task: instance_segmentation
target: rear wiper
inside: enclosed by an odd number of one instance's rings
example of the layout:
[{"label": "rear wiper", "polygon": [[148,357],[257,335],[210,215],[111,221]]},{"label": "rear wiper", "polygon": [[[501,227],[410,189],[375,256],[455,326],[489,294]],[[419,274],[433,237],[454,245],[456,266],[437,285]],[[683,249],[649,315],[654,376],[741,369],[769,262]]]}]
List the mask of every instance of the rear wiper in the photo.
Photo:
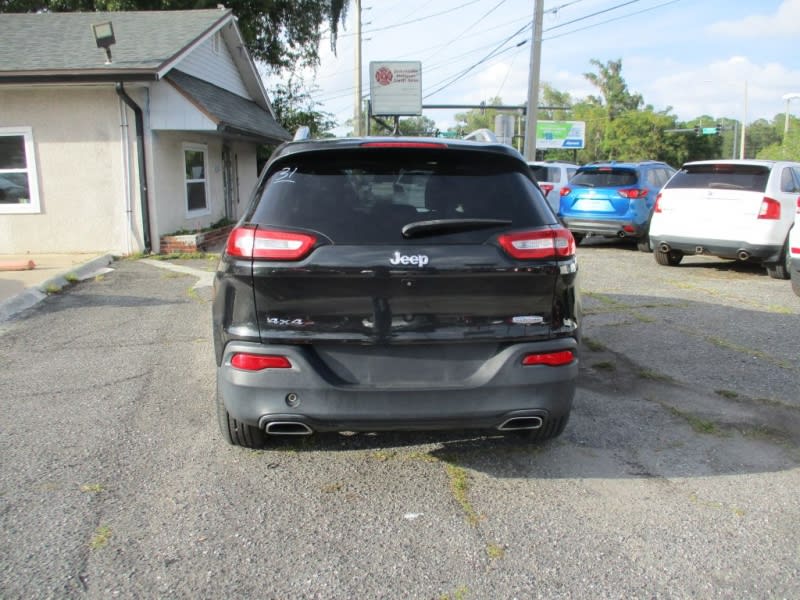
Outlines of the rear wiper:
[{"label": "rear wiper", "polygon": [[511,225],[512,220],[496,219],[438,219],[434,220],[420,221],[407,224],[403,227],[401,231],[404,238],[410,238],[468,231]]}]

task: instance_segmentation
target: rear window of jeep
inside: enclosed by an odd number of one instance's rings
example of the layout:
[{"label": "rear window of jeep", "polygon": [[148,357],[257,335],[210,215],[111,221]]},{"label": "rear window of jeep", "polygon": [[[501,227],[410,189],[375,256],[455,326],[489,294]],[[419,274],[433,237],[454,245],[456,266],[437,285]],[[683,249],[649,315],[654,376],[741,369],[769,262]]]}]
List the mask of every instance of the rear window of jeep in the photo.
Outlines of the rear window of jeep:
[{"label": "rear window of jeep", "polygon": [[435,153],[392,150],[377,151],[344,150],[340,152],[320,152],[288,156],[260,185],[249,220],[263,226],[303,229],[319,232],[335,243],[346,244],[378,243],[397,244],[419,242],[403,238],[401,228],[408,223],[441,219],[497,219],[511,222],[507,225],[471,231],[442,234],[426,241],[432,243],[480,243],[500,230],[533,228],[557,223],[537,188],[516,163],[481,153],[452,151]]}]

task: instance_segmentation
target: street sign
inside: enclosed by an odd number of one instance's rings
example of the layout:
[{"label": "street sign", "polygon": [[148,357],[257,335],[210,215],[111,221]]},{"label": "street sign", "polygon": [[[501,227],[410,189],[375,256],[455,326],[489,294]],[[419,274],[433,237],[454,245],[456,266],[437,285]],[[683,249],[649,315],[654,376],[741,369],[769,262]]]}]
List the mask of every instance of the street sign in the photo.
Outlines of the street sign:
[{"label": "street sign", "polygon": [[581,149],[585,147],[585,122],[581,121],[537,121],[536,149]]},{"label": "street sign", "polygon": [[421,61],[411,61],[392,62],[384,61],[371,61],[370,66],[370,97],[373,115],[381,116],[410,115],[420,116],[422,111]]},{"label": "street sign", "polygon": [[716,135],[718,131],[717,127],[703,127],[701,130],[702,135]]}]

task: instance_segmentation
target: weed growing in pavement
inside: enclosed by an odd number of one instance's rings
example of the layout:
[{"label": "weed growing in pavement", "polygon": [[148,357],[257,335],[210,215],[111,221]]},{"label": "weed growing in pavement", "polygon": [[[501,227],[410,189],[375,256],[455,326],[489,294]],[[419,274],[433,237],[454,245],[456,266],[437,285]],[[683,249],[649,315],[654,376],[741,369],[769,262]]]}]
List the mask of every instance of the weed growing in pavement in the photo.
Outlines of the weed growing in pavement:
[{"label": "weed growing in pavement", "polygon": [[640,378],[655,381],[671,382],[675,380],[669,376],[651,370],[645,369],[641,369],[637,371],[637,376]]},{"label": "weed growing in pavement", "polygon": [[595,352],[600,352],[606,350],[605,346],[601,343],[591,338],[584,336],[582,340],[584,344],[590,351]]},{"label": "weed growing in pavement", "polygon": [[106,525],[101,525],[96,529],[95,533],[89,543],[89,547],[93,550],[99,549],[107,545],[112,534],[111,528]]},{"label": "weed growing in pavement", "polygon": [[735,399],[739,397],[739,393],[729,390],[721,389],[719,390],[715,390],[715,393],[718,395],[728,399]]},{"label": "weed growing in pavement", "polygon": [[471,526],[476,527],[481,518],[477,513],[469,501],[467,494],[469,489],[469,476],[465,469],[455,465],[447,464],[446,469],[450,482],[450,488],[454,498],[461,507],[465,514],[468,522]]},{"label": "weed growing in pavement", "polygon": [[679,410],[673,407],[668,407],[668,408],[672,414],[685,420],[696,433],[700,433],[714,435],[722,435],[722,433],[717,426],[713,422],[704,420],[696,416]]},{"label": "weed growing in pavement", "polygon": [[74,273],[70,273],[65,276],[65,278],[68,282],[73,284],[78,282],[79,280],[78,276]]},{"label": "weed growing in pavement", "polygon": [[600,361],[602,362],[592,363],[591,368],[596,370],[601,371],[611,372],[616,371],[616,366],[613,362],[609,361]]},{"label": "weed growing in pavement", "polygon": [[80,491],[86,493],[92,493],[96,494],[101,493],[105,491],[102,484],[85,484],[80,486]]},{"label": "weed growing in pavement", "polygon": [[460,586],[455,590],[453,591],[452,596],[449,594],[444,594],[440,596],[439,600],[466,600],[468,591],[468,586]]},{"label": "weed growing in pavement", "polygon": [[61,292],[62,288],[60,286],[51,283],[45,287],[43,291],[47,294],[50,295],[57,294]]},{"label": "weed growing in pavement", "polygon": [[501,546],[497,544],[491,543],[487,545],[486,550],[487,554],[490,559],[495,560],[503,558],[505,554],[505,549]]}]

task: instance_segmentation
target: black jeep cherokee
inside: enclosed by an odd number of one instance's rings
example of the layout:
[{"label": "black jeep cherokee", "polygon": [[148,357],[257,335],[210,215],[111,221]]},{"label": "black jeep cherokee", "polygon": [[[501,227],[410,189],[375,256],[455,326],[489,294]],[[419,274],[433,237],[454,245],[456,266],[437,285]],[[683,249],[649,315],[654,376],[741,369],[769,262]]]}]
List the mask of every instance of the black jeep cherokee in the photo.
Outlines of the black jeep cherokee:
[{"label": "black jeep cherokee", "polygon": [[300,435],[320,431],[359,431],[476,428],[526,432],[537,441],[561,434],[570,413],[578,370],[579,307],[574,239],[553,214],[519,153],[505,145],[415,138],[350,138],[291,142],[277,149],[264,169],[247,212],[230,235],[214,282],[213,325],[217,368],[217,408],[221,430],[228,443],[251,447],[262,447],[270,435]]}]

